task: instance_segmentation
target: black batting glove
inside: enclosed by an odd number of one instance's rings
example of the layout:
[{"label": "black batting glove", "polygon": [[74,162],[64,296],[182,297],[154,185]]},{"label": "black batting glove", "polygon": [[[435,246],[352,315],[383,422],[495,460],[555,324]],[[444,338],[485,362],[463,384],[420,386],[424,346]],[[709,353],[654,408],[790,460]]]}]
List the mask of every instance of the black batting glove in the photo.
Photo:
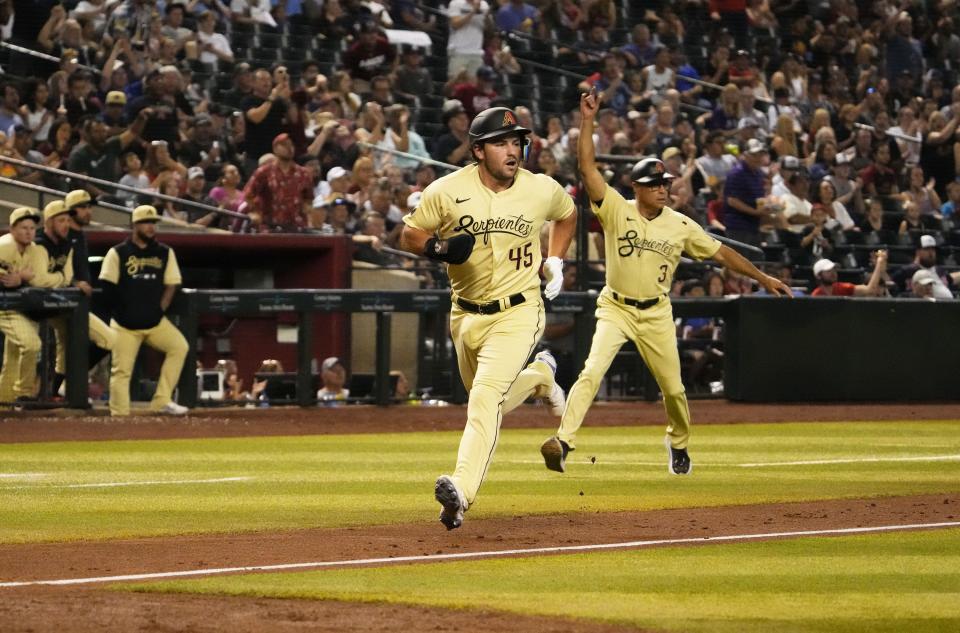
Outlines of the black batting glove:
[{"label": "black batting glove", "polygon": [[423,254],[428,258],[452,264],[462,264],[468,260],[475,243],[475,236],[468,232],[463,232],[445,240],[434,238],[429,239],[426,243]]}]

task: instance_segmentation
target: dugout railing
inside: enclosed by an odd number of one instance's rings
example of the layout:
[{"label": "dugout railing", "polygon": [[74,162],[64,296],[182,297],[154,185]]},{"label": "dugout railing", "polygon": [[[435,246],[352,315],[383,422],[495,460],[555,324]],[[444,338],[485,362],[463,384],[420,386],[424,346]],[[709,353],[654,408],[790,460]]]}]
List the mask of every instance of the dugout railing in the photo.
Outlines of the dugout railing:
[{"label": "dugout railing", "polygon": [[[375,356],[374,403],[388,406],[392,401],[389,385],[391,334],[391,314],[402,312],[445,315],[450,309],[450,293],[446,290],[394,291],[346,290],[297,290],[275,291],[245,290],[203,290],[185,289],[174,304],[176,320],[188,341],[197,341],[201,314],[215,314],[232,317],[276,315],[282,313],[295,313],[297,318],[297,373],[296,405],[309,406],[316,403],[311,368],[315,363],[311,350],[313,346],[313,315],[317,313],[371,313],[376,315],[375,338]],[[574,318],[574,350],[571,362],[577,367],[582,367],[588,353],[594,327],[595,293],[569,292],[546,304],[547,311],[571,314]],[[696,316],[722,317],[728,314],[733,298],[710,299],[674,300],[674,315],[685,317]],[[188,369],[196,366],[196,348],[191,346],[179,384],[179,402],[187,406],[196,406],[198,400],[196,376]],[[466,396],[456,368],[456,358],[451,356],[445,359],[452,374],[450,399],[455,403],[465,403]],[[646,390],[645,395],[648,399],[657,395]],[[353,333],[361,337],[367,333]]]},{"label": "dugout railing", "polygon": [[[753,296],[719,298],[677,299],[673,301],[674,317],[719,317],[724,319],[723,385],[727,399],[748,402],[860,401],[960,401],[960,344],[956,336],[956,324],[960,322],[960,302],[936,302],[912,299],[801,298],[787,299]],[[389,390],[391,319],[394,312],[446,315],[450,308],[450,294],[443,290],[401,291],[319,290],[262,291],[258,290],[184,290],[179,294],[169,315],[192,344],[178,386],[181,404],[197,406],[196,344],[201,314],[268,316],[294,312],[298,318],[296,405],[309,406],[317,403],[313,391],[312,321],[315,314],[336,312],[376,314],[375,332],[354,332],[354,336],[374,336],[376,349],[374,403],[388,406],[393,400]],[[0,309],[67,315],[70,335],[67,344],[67,407],[87,408],[87,330],[88,298],[78,289],[43,290],[31,289],[0,293]],[[570,291],[547,303],[547,311],[571,313],[575,320],[573,365],[578,372],[583,365],[595,327],[594,313],[597,294]],[[457,404],[467,400],[453,356],[446,358],[453,378],[451,400]]]},{"label": "dugout railing", "polygon": [[78,288],[63,288],[54,290],[34,288],[27,288],[22,290],[0,292],[0,311],[14,311],[26,313],[33,316],[50,318],[60,316],[66,317],[68,335],[66,343],[66,404],[71,408],[88,408],[88,387],[87,374],[89,337],[88,330],[89,298]]},{"label": "dugout railing", "polygon": [[[914,299],[780,298],[765,296],[739,296],[719,298],[672,299],[675,318],[708,317],[723,318],[723,383],[726,398],[747,402],[960,400],[960,348],[955,329],[960,320],[960,302],[934,302]],[[389,391],[391,314],[405,312],[446,315],[450,308],[450,296],[447,290],[394,291],[338,290],[249,291],[185,290],[178,301],[179,324],[188,341],[195,340],[200,314],[263,315],[294,312],[298,317],[297,405],[310,406],[316,402],[312,388],[311,328],[312,314],[335,312],[376,314],[375,404],[388,406],[393,400]],[[571,361],[577,373],[584,365],[595,328],[596,292],[566,292],[546,304],[547,311],[568,313],[574,317],[574,350]],[[193,346],[180,382],[180,402],[190,407],[198,403]],[[452,401],[457,404],[467,400],[455,366],[456,358],[447,358],[452,376]],[[645,381],[641,396],[649,401],[658,397],[655,386],[640,372],[633,379]]]}]

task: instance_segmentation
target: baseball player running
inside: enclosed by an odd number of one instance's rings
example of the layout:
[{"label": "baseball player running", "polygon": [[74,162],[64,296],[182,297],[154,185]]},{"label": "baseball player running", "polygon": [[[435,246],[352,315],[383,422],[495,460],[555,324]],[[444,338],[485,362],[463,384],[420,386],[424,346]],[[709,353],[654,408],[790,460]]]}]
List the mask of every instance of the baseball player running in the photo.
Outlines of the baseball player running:
[{"label": "baseball player running", "polygon": [[462,380],[469,393],[467,420],[453,474],[440,476],[435,483],[435,497],[442,507],[440,521],[450,530],[460,527],[465,510],[474,503],[496,447],[502,416],[531,396],[547,398],[556,416],[562,411],[565,395],[554,379],[556,364],[550,352],[540,352],[532,363],[526,364],[544,330],[545,316],[538,273],[541,264],[540,229],[545,221],[551,221],[547,258],[544,262],[545,297],[555,299],[562,285],[562,260],[577,225],[573,200],[554,179],[521,169],[529,129],[518,125],[514,111],[497,106],[480,112],[471,123],[469,134],[474,163],[436,181],[425,189],[418,207],[406,217],[400,243],[405,250],[447,263],[452,290],[451,330]]},{"label": "baseball player running", "polygon": [[[64,285],[65,277],[63,273],[48,274],[48,255],[43,248],[35,244],[36,228],[42,218],[37,210],[29,207],[21,207],[13,210],[10,216],[10,232],[0,238],[0,291],[10,291],[26,286],[53,288]],[[0,313],[0,330],[5,338],[4,364],[0,370],[0,403],[33,398],[35,394],[37,371],[37,358],[41,348],[37,322],[20,312],[3,309]]]},{"label": "baseball player running", "polygon": [[164,315],[172,300],[181,277],[174,251],[155,239],[159,214],[153,206],[141,205],[132,212],[133,231],[128,240],[110,249],[103,261],[100,278],[114,308],[111,326],[116,332],[112,360],[109,407],[112,416],[129,416],[129,385],[134,364],[141,344],[145,343],[165,354],[151,408],[155,412],[173,415],[185,415],[189,409],[172,401],[172,393],[181,372],[189,346],[182,334]]},{"label": "baseball player running", "polygon": [[672,177],[660,160],[650,156],[636,163],[631,174],[636,200],[628,201],[606,183],[596,168],[593,140],[594,121],[598,108],[596,90],[581,96],[580,109],[582,117],[578,147],[579,169],[594,212],[603,226],[605,239],[606,283],[597,300],[597,327],[585,366],[569,393],[558,433],[544,442],[541,449],[547,468],[563,473],[568,452],[575,449],[576,434],[598,390],[600,382],[621,346],[628,340],[633,341],[662,391],[668,421],[666,442],[669,472],[678,475],[690,474],[692,466],[687,450],[690,419],[681,373],[672,308],[668,295],[673,275],[683,251],[697,259],[711,258],[722,265],[757,280],[770,294],[792,296],[789,288],[780,281],[760,271],[742,256],[707,234],[696,222],[666,206]]}]

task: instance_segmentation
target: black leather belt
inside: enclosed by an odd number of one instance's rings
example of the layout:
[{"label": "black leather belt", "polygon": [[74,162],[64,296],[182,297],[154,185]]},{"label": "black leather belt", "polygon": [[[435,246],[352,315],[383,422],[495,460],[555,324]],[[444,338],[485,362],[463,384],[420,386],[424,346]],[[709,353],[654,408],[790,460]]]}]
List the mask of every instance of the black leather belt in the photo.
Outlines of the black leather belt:
[{"label": "black leather belt", "polygon": [[622,296],[615,292],[612,292],[612,297],[617,301],[623,304],[642,310],[647,309],[655,305],[659,302],[661,297],[656,297],[642,301]]},{"label": "black leather belt", "polygon": [[[456,302],[459,307],[466,311],[474,313],[488,315],[495,314],[501,311],[501,301],[495,301],[484,304],[479,304],[471,302],[461,298],[457,298]],[[525,298],[521,292],[510,296],[506,301],[509,307],[513,307],[524,302]]]}]

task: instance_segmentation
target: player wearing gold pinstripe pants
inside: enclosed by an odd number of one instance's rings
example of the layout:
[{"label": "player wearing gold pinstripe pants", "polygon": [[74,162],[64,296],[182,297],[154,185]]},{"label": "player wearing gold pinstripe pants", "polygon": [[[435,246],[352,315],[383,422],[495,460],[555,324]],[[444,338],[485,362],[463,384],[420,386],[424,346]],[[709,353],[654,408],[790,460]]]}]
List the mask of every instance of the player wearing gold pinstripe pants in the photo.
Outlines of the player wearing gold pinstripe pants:
[{"label": "player wearing gold pinstripe pants", "polygon": [[596,91],[581,96],[581,120],[578,154],[579,169],[594,211],[603,228],[605,241],[606,284],[598,297],[596,330],[585,366],[570,391],[557,435],[547,439],[541,447],[546,467],[563,473],[568,452],[575,449],[576,435],[614,357],[622,345],[629,340],[634,342],[661,390],[668,422],[666,440],[669,473],[681,475],[690,473],[692,466],[687,450],[689,438],[690,417],[680,373],[680,364],[669,292],[675,270],[684,251],[696,259],[710,258],[739,273],[755,279],[772,295],[791,296],[790,289],[779,280],[763,273],[743,257],[708,234],[694,220],[666,206],[672,177],[658,158],[652,157],[641,160],[632,168],[631,177],[636,200],[628,201],[606,183],[597,169],[593,142],[594,120],[599,106]]},{"label": "player wearing gold pinstripe pants", "polygon": [[[53,288],[64,284],[63,273],[48,274],[48,260],[46,250],[33,243],[41,216],[37,210],[29,207],[19,207],[10,214],[10,233],[0,237],[0,285],[3,291],[15,290],[24,286]],[[41,344],[36,321],[17,311],[3,310],[0,314],[0,331],[4,336],[4,359],[0,374],[0,402],[12,402],[18,399],[31,398],[35,395],[37,362]]]},{"label": "player wearing gold pinstripe pants", "polygon": [[556,297],[562,283],[562,254],[566,252],[577,223],[572,199],[554,179],[521,169],[528,130],[518,125],[514,112],[501,106],[480,112],[470,126],[470,141],[476,163],[433,182],[424,191],[418,207],[405,218],[400,247],[447,263],[452,290],[451,335],[456,349],[461,377],[469,393],[466,423],[453,476],[441,475],[435,484],[435,497],[442,507],[440,521],[449,529],[460,527],[465,509],[474,503],[495,451],[503,415],[531,396],[547,397],[558,415],[562,409],[563,391],[555,384],[555,361],[549,353],[540,353],[532,363],[527,363],[544,329],[545,316],[538,273],[541,263],[540,230],[544,223],[551,220],[547,259],[544,263],[548,300]]}]

